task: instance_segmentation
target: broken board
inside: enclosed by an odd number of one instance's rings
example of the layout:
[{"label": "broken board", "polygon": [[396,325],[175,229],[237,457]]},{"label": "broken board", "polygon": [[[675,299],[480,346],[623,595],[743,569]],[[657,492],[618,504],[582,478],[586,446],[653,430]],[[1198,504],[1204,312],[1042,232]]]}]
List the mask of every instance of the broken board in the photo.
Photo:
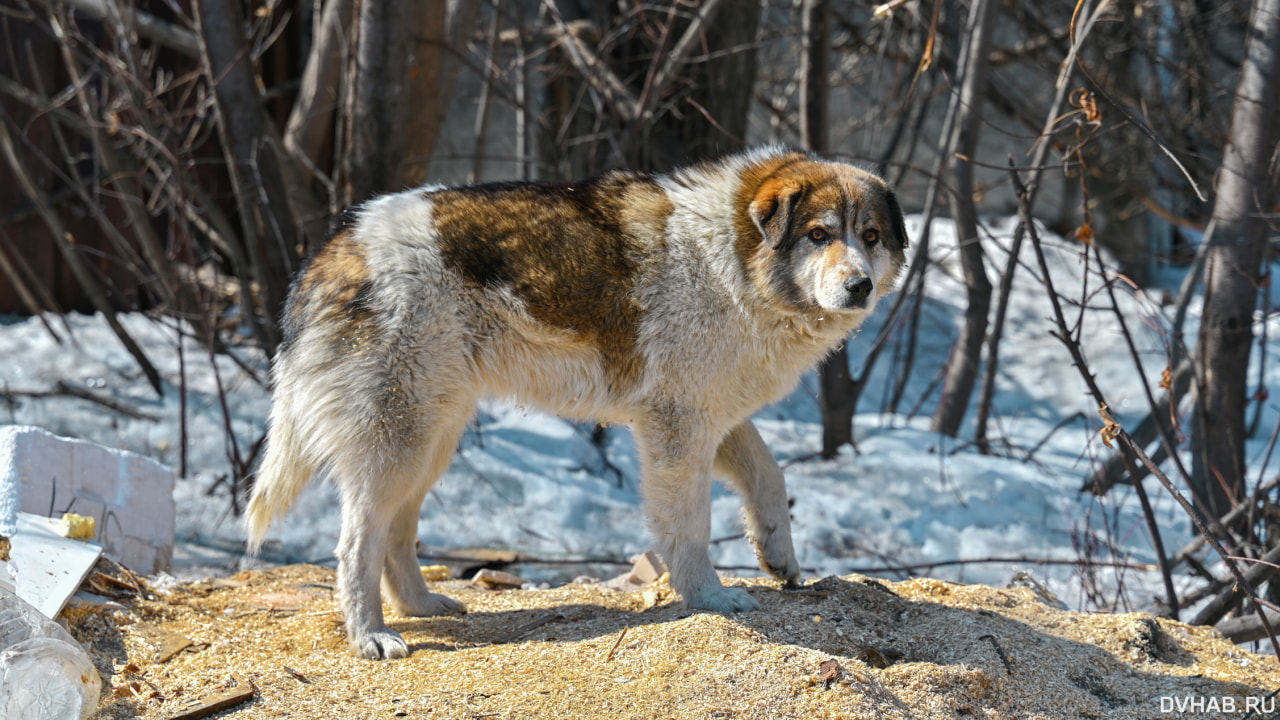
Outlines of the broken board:
[{"label": "broken board", "polygon": [[49,618],[56,617],[68,600],[77,590],[102,554],[102,546],[82,541],[68,539],[58,534],[57,521],[27,513],[19,513],[17,531],[12,538],[12,547],[9,566],[14,572],[17,581],[16,594]]}]

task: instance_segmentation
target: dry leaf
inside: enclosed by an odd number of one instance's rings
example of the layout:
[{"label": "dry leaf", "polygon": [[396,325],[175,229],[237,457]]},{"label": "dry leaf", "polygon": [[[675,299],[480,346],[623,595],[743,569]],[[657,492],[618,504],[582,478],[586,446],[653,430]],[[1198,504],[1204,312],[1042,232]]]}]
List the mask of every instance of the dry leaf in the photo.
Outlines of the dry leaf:
[{"label": "dry leaf", "polygon": [[857,658],[869,666],[878,669],[884,669],[888,667],[892,664],[879,650],[874,647],[867,647]]},{"label": "dry leaf", "polygon": [[844,672],[838,661],[833,658],[822,662],[819,667],[819,679],[823,684],[824,688],[829,689],[831,684],[839,680],[842,676]]},{"label": "dry leaf", "polygon": [[1109,448],[1113,447],[1112,441],[1121,435],[1123,430],[1119,424],[1115,422],[1106,405],[1102,405],[1099,412],[1105,423],[1100,433],[1105,446]]}]

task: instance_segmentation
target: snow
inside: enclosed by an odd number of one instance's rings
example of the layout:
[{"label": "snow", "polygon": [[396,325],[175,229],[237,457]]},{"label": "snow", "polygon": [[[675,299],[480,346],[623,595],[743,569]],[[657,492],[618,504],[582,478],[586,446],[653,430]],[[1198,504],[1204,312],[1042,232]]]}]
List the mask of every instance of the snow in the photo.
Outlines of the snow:
[{"label": "snow", "polygon": [[[807,577],[882,569],[878,574],[900,577],[891,567],[1000,557],[1000,562],[947,565],[915,571],[957,581],[1002,584],[1019,568],[1034,568],[1036,575],[1073,607],[1093,609],[1119,601],[1121,607],[1144,608],[1162,589],[1155,571],[1094,567],[1087,578],[1070,562],[1081,559],[1154,564],[1148,532],[1132,489],[1123,485],[1102,499],[1078,493],[1083,480],[1107,451],[1101,446],[1097,409],[1060,341],[1050,335],[1052,312],[1029,241],[1024,247],[1012,292],[1000,363],[990,435],[997,455],[984,456],[973,447],[973,407],[957,440],[929,432],[928,421],[938,399],[934,381],[955,341],[965,303],[952,224],[938,219],[932,232],[930,267],[914,368],[898,413],[883,412],[899,366],[896,336],[875,368],[854,420],[857,451],[847,447],[832,461],[816,459],[822,435],[813,373],[788,397],[756,414],[757,427],[785,469],[792,497],[795,545]],[[178,539],[194,547],[238,548],[244,538],[221,478],[232,468],[224,429],[230,425],[239,454],[245,458],[264,428],[269,406],[266,360],[253,350],[236,350],[252,377],[227,357],[215,357],[188,336],[178,357],[178,329],[172,321],[131,314],[120,317],[166,380],[159,397],[100,317],[75,315],[52,319],[63,340],[56,341],[37,319],[0,318],[0,390],[49,391],[59,382],[78,384],[154,417],[135,420],[75,397],[15,398],[0,407],[0,422],[38,425],[53,432],[139,452],[177,468],[182,458],[181,387],[186,387],[187,471],[176,490]],[[630,436],[624,428],[610,428],[603,452],[590,442],[591,428],[508,403],[483,402],[452,465],[422,507],[419,535],[424,546],[508,548],[550,556],[623,557],[650,548],[640,504],[638,469]],[[1149,407],[1132,358],[1092,263],[1087,274],[1079,245],[1041,230],[1058,290],[1072,299],[1063,306],[1071,320],[1082,317],[1082,346],[1119,422],[1133,426]],[[336,497],[328,483],[314,482],[270,537],[269,556],[274,560],[331,562],[339,528]],[[1172,310],[1131,289],[1117,297],[1151,383],[1166,365],[1165,339]],[[756,565],[751,547],[742,539],[738,497],[717,484],[713,496],[713,561],[743,574]],[[1191,538],[1190,524],[1165,491],[1147,480],[1166,546],[1171,552]],[[996,284],[1006,259],[1014,222],[1002,219],[989,225],[988,274]],[[855,378],[890,304],[886,302],[848,347]],[[1264,476],[1256,466],[1280,410],[1268,403],[1257,435],[1247,445],[1252,477]],[[1166,289],[1175,295],[1184,270],[1166,267],[1151,295]],[[1280,363],[1267,362],[1266,384],[1280,382]],[[1186,334],[1194,339],[1199,305],[1192,303]],[[1078,303],[1085,278],[1090,295],[1083,314]],[[1268,354],[1276,354],[1276,328],[1268,329]],[[911,237],[919,238],[921,219],[908,222]],[[906,413],[929,391],[915,416]],[[1038,566],[1027,558],[1062,562]]]}]

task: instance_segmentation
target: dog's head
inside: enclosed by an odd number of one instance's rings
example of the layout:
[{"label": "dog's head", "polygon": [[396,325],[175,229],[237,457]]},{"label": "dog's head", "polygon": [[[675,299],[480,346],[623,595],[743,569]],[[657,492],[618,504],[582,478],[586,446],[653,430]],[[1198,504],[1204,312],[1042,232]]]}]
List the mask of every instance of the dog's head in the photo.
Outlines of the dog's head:
[{"label": "dog's head", "polygon": [[766,173],[742,190],[750,198],[746,207],[755,235],[748,264],[753,281],[768,295],[797,310],[845,311],[865,316],[873,310],[878,299],[892,291],[894,282],[905,262],[904,251],[908,243],[902,212],[892,190],[880,178],[848,165],[796,155],[772,169],[762,168]]}]

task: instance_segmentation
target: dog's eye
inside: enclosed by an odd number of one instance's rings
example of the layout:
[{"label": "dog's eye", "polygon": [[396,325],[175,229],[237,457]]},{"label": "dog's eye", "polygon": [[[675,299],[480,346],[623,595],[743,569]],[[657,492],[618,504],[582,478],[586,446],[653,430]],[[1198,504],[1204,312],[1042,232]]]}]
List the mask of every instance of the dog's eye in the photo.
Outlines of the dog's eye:
[{"label": "dog's eye", "polygon": [[879,241],[878,231],[874,229],[867,229],[862,234],[862,238],[865,243],[869,245],[873,245]]},{"label": "dog's eye", "polygon": [[814,228],[809,233],[809,238],[816,243],[825,243],[827,239],[827,234],[825,230],[821,228]]}]

